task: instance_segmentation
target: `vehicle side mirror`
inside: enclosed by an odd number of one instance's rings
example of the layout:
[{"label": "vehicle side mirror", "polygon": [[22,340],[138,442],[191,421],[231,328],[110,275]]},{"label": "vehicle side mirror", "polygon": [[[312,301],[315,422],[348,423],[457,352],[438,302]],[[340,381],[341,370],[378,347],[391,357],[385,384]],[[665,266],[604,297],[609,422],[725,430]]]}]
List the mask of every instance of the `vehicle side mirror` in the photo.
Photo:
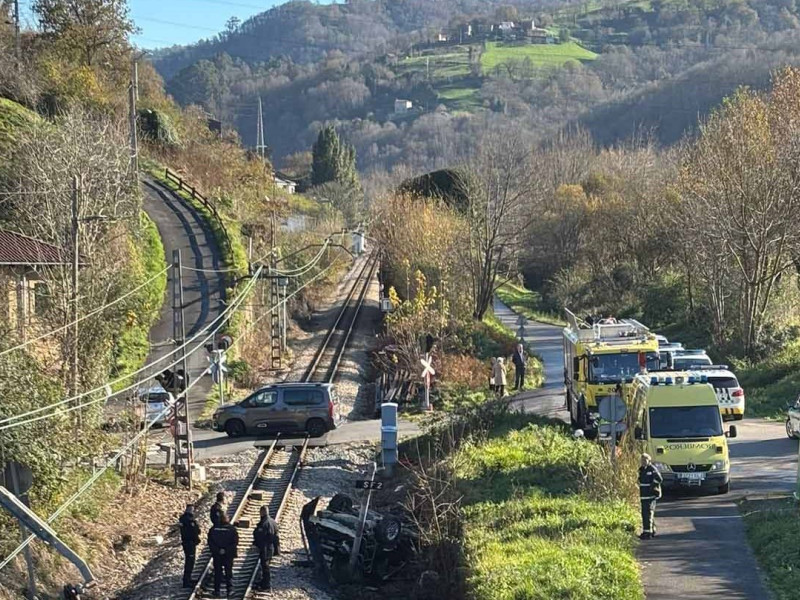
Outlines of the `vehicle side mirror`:
[{"label": "vehicle side mirror", "polygon": [[736,438],[737,436],[737,429],[735,425],[732,425],[729,429],[729,431],[724,435],[729,438]]},{"label": "vehicle side mirror", "polygon": [[574,381],[579,379],[580,365],[580,358],[578,357],[574,357],[573,360],[573,377]]},{"label": "vehicle side mirror", "polygon": [[643,430],[641,426],[636,426],[634,430],[634,436],[636,440],[644,440],[647,438],[645,438]]}]

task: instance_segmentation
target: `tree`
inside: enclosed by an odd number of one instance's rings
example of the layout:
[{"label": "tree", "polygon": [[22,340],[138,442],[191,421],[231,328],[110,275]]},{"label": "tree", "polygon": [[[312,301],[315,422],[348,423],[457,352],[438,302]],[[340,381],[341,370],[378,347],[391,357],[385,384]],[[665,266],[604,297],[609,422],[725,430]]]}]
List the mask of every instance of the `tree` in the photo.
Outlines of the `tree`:
[{"label": "tree", "polygon": [[534,172],[530,165],[531,153],[522,138],[510,131],[497,130],[486,134],[478,141],[476,154],[471,157],[463,171],[461,186],[466,190],[468,200],[467,217],[469,233],[465,248],[471,281],[474,319],[481,320],[489,307],[496,290],[516,272],[521,249],[522,234],[527,230],[535,214],[530,202],[534,188]]},{"label": "tree", "polygon": [[357,190],[361,189],[360,183],[356,167],[356,156],[354,147],[342,141],[332,125],[328,125],[320,131],[317,140],[312,148],[312,173],[311,180],[313,185],[320,185],[330,182],[337,182],[343,185]]},{"label": "tree", "polygon": [[118,57],[128,51],[127,37],[138,31],[130,17],[126,0],[34,0],[32,8],[39,20],[40,26],[45,35],[51,38],[60,50],[67,52],[72,58],[87,66],[94,66],[104,57]]}]

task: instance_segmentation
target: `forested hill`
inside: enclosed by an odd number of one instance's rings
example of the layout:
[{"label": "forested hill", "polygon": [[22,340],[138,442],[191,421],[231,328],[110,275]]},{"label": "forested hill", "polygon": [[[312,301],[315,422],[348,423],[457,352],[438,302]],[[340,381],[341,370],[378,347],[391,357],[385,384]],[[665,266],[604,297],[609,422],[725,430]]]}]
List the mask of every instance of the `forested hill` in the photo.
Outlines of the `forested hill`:
[{"label": "forested hill", "polygon": [[227,30],[214,37],[189,46],[168,48],[154,53],[154,59],[161,74],[168,80],[182,68],[202,59],[207,59],[223,53],[252,62],[268,60],[277,56],[283,56],[299,63],[316,62],[328,52],[336,51],[351,55],[377,50],[384,53],[394,48],[405,48],[411,43],[427,37],[432,31],[464,18],[492,15],[498,6],[519,6],[524,9],[551,10],[569,3],[564,0],[539,0],[535,1],[495,0],[350,0],[346,3],[321,5],[305,0],[293,0],[239,23],[232,20]]},{"label": "forested hill", "polygon": [[[247,144],[255,145],[257,98],[263,101],[266,138],[277,164],[288,168],[307,159],[289,155],[307,150],[324,122],[334,123],[356,148],[362,170],[428,170],[447,166],[470,149],[470,142],[481,130],[509,128],[535,139],[546,139],[575,122],[587,127],[599,144],[614,144],[643,129],[667,145],[696,128],[698,121],[740,85],[765,88],[775,67],[800,62],[800,24],[797,0],[603,0],[573,2],[565,0],[353,0],[346,4],[318,5],[303,1],[294,1],[232,26],[212,40],[157,52],[154,63],[167,81],[168,90],[182,105],[199,104],[238,130]],[[514,30],[500,29],[510,22]]]}]

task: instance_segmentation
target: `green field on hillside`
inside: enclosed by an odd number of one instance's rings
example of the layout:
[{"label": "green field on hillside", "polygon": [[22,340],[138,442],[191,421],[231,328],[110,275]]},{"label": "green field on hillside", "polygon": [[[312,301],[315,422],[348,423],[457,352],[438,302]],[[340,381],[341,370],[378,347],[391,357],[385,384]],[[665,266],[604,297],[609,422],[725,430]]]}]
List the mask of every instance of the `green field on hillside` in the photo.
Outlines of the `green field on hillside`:
[{"label": "green field on hillside", "polygon": [[508,44],[501,42],[489,42],[481,57],[481,64],[486,74],[499,65],[513,61],[524,61],[527,57],[534,67],[552,68],[562,66],[569,61],[590,61],[596,58],[597,54],[584,48],[575,42],[548,45],[536,44]]},{"label": "green field on hillside", "polygon": [[469,75],[469,46],[451,46],[445,52],[407,58],[400,62],[398,72],[402,74],[413,72],[419,72],[424,74],[429,70],[430,81],[465,77]]}]

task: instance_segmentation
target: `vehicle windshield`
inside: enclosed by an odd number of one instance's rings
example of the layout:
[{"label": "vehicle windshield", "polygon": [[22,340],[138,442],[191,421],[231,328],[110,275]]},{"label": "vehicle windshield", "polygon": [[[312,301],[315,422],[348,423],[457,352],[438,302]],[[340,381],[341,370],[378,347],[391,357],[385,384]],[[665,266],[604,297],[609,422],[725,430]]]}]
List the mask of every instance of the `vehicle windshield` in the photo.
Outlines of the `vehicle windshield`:
[{"label": "vehicle windshield", "polygon": [[739,386],[738,382],[736,378],[732,376],[708,376],[708,381],[715,389],[722,388],[738,388]]},{"label": "vehicle windshield", "polygon": [[677,356],[673,358],[673,368],[677,370],[687,370],[695,367],[712,365],[712,363],[709,357],[701,355],[695,356],[692,355],[688,356]]},{"label": "vehicle windshield", "polygon": [[[603,354],[593,356],[590,363],[589,383],[620,383],[624,380],[632,380],[640,371],[638,353],[632,352],[631,353],[611,354]],[[658,359],[656,355],[653,356],[653,369],[658,363]],[[648,368],[650,365],[650,360],[648,360]]]},{"label": "vehicle windshield", "polygon": [[714,405],[708,406],[649,408],[650,437],[655,438],[704,438],[722,435],[722,426],[719,408]]}]

